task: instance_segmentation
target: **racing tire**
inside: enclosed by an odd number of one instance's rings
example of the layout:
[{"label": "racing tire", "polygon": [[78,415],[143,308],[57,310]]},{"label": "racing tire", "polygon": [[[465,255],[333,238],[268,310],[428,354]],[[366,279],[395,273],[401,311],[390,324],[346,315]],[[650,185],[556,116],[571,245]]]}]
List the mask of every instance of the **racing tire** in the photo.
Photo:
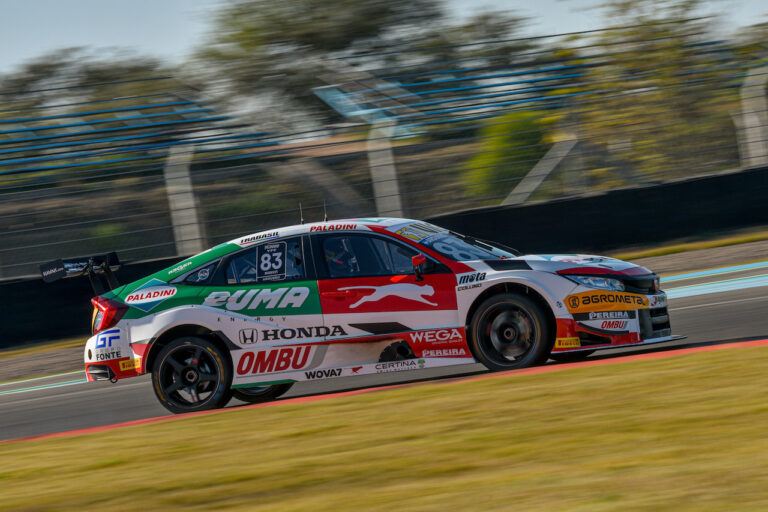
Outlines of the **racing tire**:
[{"label": "racing tire", "polygon": [[470,326],[470,347],[477,360],[494,372],[528,367],[545,361],[552,347],[551,329],[544,311],[538,304],[527,297],[517,294],[499,294],[489,298],[482,303],[473,316]]},{"label": "racing tire", "polygon": [[552,353],[549,356],[549,358],[557,362],[566,363],[575,362],[579,362],[584,360],[590,355],[596,351],[592,350],[587,350],[585,351],[572,352]]},{"label": "racing tire", "polygon": [[172,341],[161,350],[154,362],[152,372],[153,388],[158,399],[165,408],[174,413],[185,413],[212,409],[223,407],[231,399],[231,390],[232,372],[220,349],[204,339],[196,337],[183,337]]},{"label": "racing tire", "polygon": [[242,388],[232,389],[232,396],[237,399],[249,403],[261,403],[271,401],[281,396],[291,389],[294,383],[285,383],[266,386],[258,386],[247,388]]}]

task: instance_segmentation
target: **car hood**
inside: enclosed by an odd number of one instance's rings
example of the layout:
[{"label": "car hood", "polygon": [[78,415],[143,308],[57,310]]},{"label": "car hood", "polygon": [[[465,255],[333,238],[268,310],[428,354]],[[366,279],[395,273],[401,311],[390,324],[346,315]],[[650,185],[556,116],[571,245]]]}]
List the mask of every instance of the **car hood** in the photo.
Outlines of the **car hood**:
[{"label": "car hood", "polygon": [[649,269],[638,265],[613,258],[595,255],[573,254],[545,254],[541,255],[524,255],[514,258],[499,260],[486,260],[485,263],[495,270],[508,270],[529,268],[535,270],[568,274],[601,275],[615,275],[638,276],[653,274]]}]

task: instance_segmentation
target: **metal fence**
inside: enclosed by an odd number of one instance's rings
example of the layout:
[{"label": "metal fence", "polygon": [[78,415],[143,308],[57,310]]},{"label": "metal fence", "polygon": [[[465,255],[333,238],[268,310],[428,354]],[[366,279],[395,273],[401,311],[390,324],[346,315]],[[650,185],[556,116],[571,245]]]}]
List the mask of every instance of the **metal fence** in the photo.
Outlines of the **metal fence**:
[{"label": "metal fence", "polygon": [[651,39],[638,38],[631,28],[607,42],[605,32],[528,39],[520,53],[508,54],[510,41],[483,41],[428,51],[451,49],[450,58],[435,60],[413,50],[351,56],[330,64],[330,83],[315,93],[349,120],[345,127],[327,127],[316,134],[265,134],[179,90],[171,78],[152,79],[153,90],[130,96],[109,95],[115,84],[90,84],[104,99],[85,101],[52,101],[52,90],[68,90],[66,85],[42,91],[7,92],[0,95],[0,278],[36,275],[40,263],[51,259],[115,250],[127,261],[190,254],[242,234],[300,222],[300,207],[306,221],[356,216],[397,215],[420,218],[474,207],[523,203],[768,164],[768,116],[765,95],[768,67],[765,61],[747,58],[726,41],[700,41],[695,34],[667,33]]}]

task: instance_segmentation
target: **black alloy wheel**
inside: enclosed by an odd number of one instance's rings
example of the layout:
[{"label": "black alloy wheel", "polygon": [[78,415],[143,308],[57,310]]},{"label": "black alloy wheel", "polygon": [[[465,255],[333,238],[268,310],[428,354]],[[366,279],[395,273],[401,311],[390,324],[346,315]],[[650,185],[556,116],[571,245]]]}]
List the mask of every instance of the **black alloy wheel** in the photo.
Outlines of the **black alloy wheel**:
[{"label": "black alloy wheel", "polygon": [[294,383],[285,383],[281,384],[277,384],[264,386],[257,386],[253,387],[232,389],[232,395],[237,399],[249,403],[259,403],[271,401],[281,396],[291,389]]},{"label": "black alloy wheel", "polygon": [[154,391],[163,406],[175,413],[183,413],[224,407],[231,397],[231,387],[232,373],[221,352],[215,345],[201,338],[193,337],[184,337],[172,341],[161,350],[154,363],[152,377]]},{"label": "black alloy wheel", "polygon": [[545,361],[553,345],[550,330],[544,311],[537,303],[525,296],[517,294],[499,294],[484,301],[474,315],[470,327],[471,338],[470,345],[476,358],[490,370],[500,371],[527,367]]}]

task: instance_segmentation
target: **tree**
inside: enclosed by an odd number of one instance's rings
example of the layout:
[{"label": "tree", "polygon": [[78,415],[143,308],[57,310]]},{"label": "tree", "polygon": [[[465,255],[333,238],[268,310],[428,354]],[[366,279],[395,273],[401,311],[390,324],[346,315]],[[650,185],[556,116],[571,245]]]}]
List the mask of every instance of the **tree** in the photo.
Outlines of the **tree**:
[{"label": "tree", "polygon": [[[328,85],[327,78],[336,75],[343,82],[345,73],[352,69],[376,73],[380,70],[395,70],[407,65],[407,73],[417,73],[437,64],[450,67],[455,59],[487,57],[491,47],[482,45],[462,46],[462,44],[511,37],[520,27],[523,19],[501,13],[483,13],[464,23],[456,24],[446,17],[439,0],[342,0],[334,2],[319,0],[234,0],[224,6],[217,16],[210,37],[196,53],[198,66],[196,72],[203,74],[221,96],[237,100],[240,108],[247,101],[259,107],[261,121],[269,106],[278,107],[280,118],[312,116],[321,123],[338,120],[338,116],[314,95],[313,88]],[[507,62],[507,56],[531,45],[512,42],[492,47],[496,57],[486,59],[490,66]]]},{"label": "tree", "polygon": [[710,43],[712,19],[699,17],[703,3],[698,0],[615,0],[604,3],[606,14],[613,24],[622,28],[604,30],[595,37],[585,38],[590,47],[579,53],[591,63],[579,85],[580,90],[589,92],[561,113],[577,123],[581,142],[588,147],[589,177],[594,185],[609,187],[635,182],[646,182],[685,176],[707,169],[714,170],[738,166],[738,157],[735,130],[730,114],[739,98],[734,77],[739,73],[738,65],[728,47],[719,43]]},{"label": "tree", "polygon": [[210,37],[197,52],[201,73],[210,69],[209,78],[224,88],[226,94],[234,94],[246,98],[259,97],[263,103],[280,103],[284,114],[289,108],[317,113],[322,110],[327,117],[330,113],[313,93],[311,88],[325,84],[317,77],[328,72],[327,61],[362,48],[372,47],[374,41],[389,37],[396,32],[408,38],[422,28],[441,19],[443,15],[436,0],[340,0],[332,2],[321,0],[233,0],[217,14]]}]

